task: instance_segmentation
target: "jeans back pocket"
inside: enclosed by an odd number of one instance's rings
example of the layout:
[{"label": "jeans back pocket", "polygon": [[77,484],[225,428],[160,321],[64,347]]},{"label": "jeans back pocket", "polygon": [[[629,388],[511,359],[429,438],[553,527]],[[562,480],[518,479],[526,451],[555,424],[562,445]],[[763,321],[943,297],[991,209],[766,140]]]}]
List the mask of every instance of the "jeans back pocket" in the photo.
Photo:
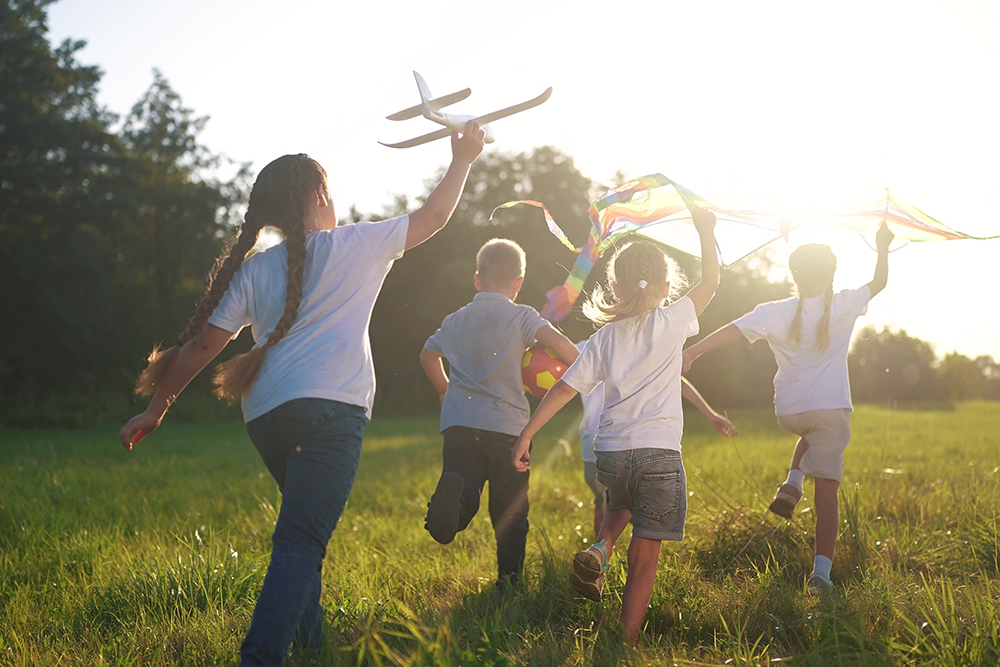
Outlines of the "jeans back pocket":
[{"label": "jeans back pocket", "polygon": [[683,490],[682,473],[678,472],[668,472],[664,473],[638,474],[638,483],[639,507],[643,514],[656,519],[661,519],[677,512],[681,506]]}]

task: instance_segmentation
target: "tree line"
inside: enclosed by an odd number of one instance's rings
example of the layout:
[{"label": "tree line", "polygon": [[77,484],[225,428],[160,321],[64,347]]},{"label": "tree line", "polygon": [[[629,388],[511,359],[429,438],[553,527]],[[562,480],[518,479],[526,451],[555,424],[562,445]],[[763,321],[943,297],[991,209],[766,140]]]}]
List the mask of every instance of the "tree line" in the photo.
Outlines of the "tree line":
[{"label": "tree line", "polygon": [[[97,103],[101,71],[76,60],[84,42],[68,40],[54,46],[47,40],[47,0],[13,0],[0,5],[0,302],[7,316],[0,332],[0,421],[14,425],[69,424],[122,417],[134,410],[131,386],[153,341],[170,341],[182,329],[203,290],[206,275],[215,258],[234,237],[249,190],[252,168],[209,150],[198,139],[208,119],[185,107],[162,73],[154,70],[150,87],[123,118]],[[434,412],[437,398],[422,374],[416,355],[444,317],[474,296],[475,252],[482,243],[497,236],[514,239],[526,249],[529,266],[520,301],[541,308],[547,290],[563,281],[575,257],[549,233],[538,210],[514,208],[489,216],[495,206],[514,199],[543,200],[574,242],[582,245],[588,231],[588,203],[607,186],[581,175],[572,158],[549,146],[522,153],[490,152],[476,162],[453,222],[431,241],[407,253],[392,269],[373,314],[371,336],[378,380],[376,411],[383,416]],[[876,402],[1000,398],[1000,366],[988,357],[972,359],[953,353],[938,360],[931,345],[898,331],[864,329],[855,342],[849,362],[856,399]],[[744,349],[737,345],[711,355],[692,370],[691,379],[719,406],[768,404],[775,363],[764,343]],[[701,320],[704,334],[762,302],[789,296],[791,286],[765,254],[724,271],[722,287]],[[173,410],[181,418],[235,416],[239,411],[209,399],[207,378],[200,378]],[[395,215],[419,204],[399,196],[379,212],[365,214],[351,207],[346,223]],[[576,309],[561,326],[576,341],[594,331]],[[694,281],[699,268],[695,258],[676,256]],[[245,332],[226,354],[244,350],[252,343]],[[603,275],[604,259],[595,266],[585,290]]]}]

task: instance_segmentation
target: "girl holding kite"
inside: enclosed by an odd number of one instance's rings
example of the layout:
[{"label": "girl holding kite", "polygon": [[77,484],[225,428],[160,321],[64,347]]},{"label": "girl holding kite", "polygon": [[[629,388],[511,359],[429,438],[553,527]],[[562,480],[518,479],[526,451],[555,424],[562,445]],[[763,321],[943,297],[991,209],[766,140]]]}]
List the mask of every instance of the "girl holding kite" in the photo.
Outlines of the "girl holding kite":
[{"label": "girl holding kite", "polygon": [[599,429],[595,439],[597,478],[607,489],[607,505],[597,543],[575,556],[571,585],[586,597],[599,601],[613,546],[630,521],[634,526],[628,554],[628,575],[622,599],[622,633],[633,644],[637,639],[652,591],[662,540],[680,541],[683,537],[687,502],[686,481],[680,454],[683,427],[681,367],[683,341],[699,332],[698,317],[710,301],[720,283],[713,214],[691,204],[692,217],[700,238],[702,259],[702,280],[681,299],[664,306],[677,293],[676,265],[656,244],[645,241],[627,244],[614,255],[607,269],[612,299],[598,286],[584,307],[584,314],[601,327],[589,340],[579,358],[549,390],[520,435],[511,457],[513,466],[521,472],[529,469],[529,444],[535,433],[578,393],[589,394],[603,382],[605,394]]},{"label": "girl holding kite", "polygon": [[[421,209],[391,220],[338,227],[324,169],[306,154],[282,156],[265,166],[254,183],[238,239],[211,272],[209,286],[176,346],[162,352],[155,347],[137,385],[137,392],[152,395],[148,408],[120,429],[120,442],[127,450],[160,425],[167,410],[190,381],[247,325],[251,326],[256,346],[216,368],[217,396],[241,400],[248,433],[284,497],[272,539],[271,560],[241,652],[242,665],[281,665],[293,640],[297,650],[315,651],[322,646],[321,570],[327,544],[345,506],[357,469],[364,430],[371,413],[376,384],[368,336],[370,316],[384,279],[396,259],[443,228],[456,208],[472,163],[483,149],[484,132],[471,121],[462,136],[452,134],[452,163]],[[285,242],[247,258],[265,225],[282,230]]]},{"label": "girl holding kite", "polygon": [[878,257],[872,281],[858,289],[833,292],[836,258],[828,246],[816,244],[803,245],[789,255],[789,267],[796,286],[797,296],[785,300],[760,304],[751,312],[718,330],[684,352],[684,371],[701,355],[744,337],[751,342],[766,339],[777,360],[774,403],[779,424],[799,437],[786,481],[780,486],[768,509],[791,520],[795,506],[801,497],[804,475],[814,477],[816,518],[814,567],[807,584],[811,591],[820,592],[831,589],[830,573],[839,524],[838,507],[838,489],[844,468],[844,452],[850,439],[850,420],[852,409],[847,362],[848,350],[856,320],[867,311],[869,300],[885,288],[888,276],[888,248],[894,236],[883,220],[876,235]]}]

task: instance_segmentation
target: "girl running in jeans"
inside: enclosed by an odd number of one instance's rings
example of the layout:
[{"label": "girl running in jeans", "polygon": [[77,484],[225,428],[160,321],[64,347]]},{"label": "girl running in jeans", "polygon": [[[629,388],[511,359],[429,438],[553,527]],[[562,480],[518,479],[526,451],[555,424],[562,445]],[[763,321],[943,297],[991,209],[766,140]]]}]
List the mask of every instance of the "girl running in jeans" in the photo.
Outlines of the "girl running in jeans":
[{"label": "girl running in jeans", "polygon": [[[417,211],[392,220],[338,227],[324,169],[307,155],[286,155],[268,164],[257,176],[237,242],[215,265],[208,288],[176,346],[164,351],[154,348],[136,389],[152,396],[149,406],[120,429],[120,442],[127,450],[159,426],[168,408],[190,381],[247,325],[252,326],[255,348],[218,366],[215,378],[219,397],[241,398],[248,434],[283,494],[274,534],[271,560],[241,652],[242,665],[282,665],[289,647],[314,652],[322,646],[321,572],[326,546],[345,506],[356,472],[365,427],[369,419],[376,386],[368,330],[372,309],[387,272],[403,252],[427,240],[447,223],[461,195],[472,162],[482,151],[484,134],[476,123],[468,124],[463,136],[452,134],[452,162],[441,182]],[[246,259],[265,225],[282,230],[285,242]]]},{"label": "girl running in jeans", "polygon": [[883,222],[876,236],[878,257],[873,281],[858,289],[833,292],[836,258],[828,246],[815,244],[801,246],[789,255],[789,267],[796,285],[797,297],[761,304],[751,312],[718,330],[684,352],[685,373],[693,361],[703,354],[744,337],[751,342],[766,338],[777,360],[774,403],[779,424],[799,437],[786,481],[780,486],[768,509],[791,520],[795,506],[801,497],[804,475],[814,477],[816,519],[814,569],[808,581],[809,590],[820,592],[831,588],[830,573],[839,524],[838,507],[838,490],[844,467],[844,452],[850,440],[850,421],[852,409],[847,362],[848,350],[856,320],[867,311],[868,301],[886,287],[888,275],[888,248],[894,235]]},{"label": "girl running in jeans", "polygon": [[607,487],[607,505],[597,543],[576,556],[570,584],[585,596],[599,601],[613,545],[631,520],[634,527],[628,553],[628,575],[622,599],[622,626],[624,637],[635,643],[651,596],[662,540],[682,540],[687,503],[686,481],[679,451],[684,418],[681,403],[682,346],[685,340],[698,332],[698,318],[719,286],[719,267],[714,234],[715,215],[694,208],[693,219],[702,241],[702,280],[682,298],[665,307],[664,302],[675,296],[677,266],[655,243],[641,242],[625,245],[609,262],[607,271],[613,300],[598,286],[584,307],[584,314],[603,327],[591,337],[579,358],[547,393],[519,437],[511,460],[517,470],[528,470],[530,440],[577,392],[588,394],[603,382],[605,397],[595,444],[597,480]]}]

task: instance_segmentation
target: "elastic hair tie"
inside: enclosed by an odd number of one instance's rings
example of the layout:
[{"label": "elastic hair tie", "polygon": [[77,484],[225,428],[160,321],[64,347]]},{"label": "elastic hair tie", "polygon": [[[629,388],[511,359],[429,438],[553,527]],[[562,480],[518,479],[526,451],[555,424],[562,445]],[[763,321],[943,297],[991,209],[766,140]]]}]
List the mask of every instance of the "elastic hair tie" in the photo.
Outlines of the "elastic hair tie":
[{"label": "elastic hair tie", "polygon": [[643,280],[638,280],[638,285],[639,289],[645,289],[648,285],[647,281]]}]

